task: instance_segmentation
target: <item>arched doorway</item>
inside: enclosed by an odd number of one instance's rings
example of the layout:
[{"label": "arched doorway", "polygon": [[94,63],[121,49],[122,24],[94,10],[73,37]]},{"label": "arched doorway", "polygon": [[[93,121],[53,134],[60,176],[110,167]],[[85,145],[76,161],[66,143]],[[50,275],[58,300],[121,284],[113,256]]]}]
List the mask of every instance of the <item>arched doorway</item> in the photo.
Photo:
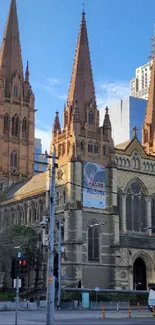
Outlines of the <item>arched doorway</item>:
[{"label": "arched doorway", "polygon": [[146,267],[145,263],[141,257],[138,257],[135,261],[133,267],[133,289],[136,290],[145,290],[147,289],[146,278]]}]

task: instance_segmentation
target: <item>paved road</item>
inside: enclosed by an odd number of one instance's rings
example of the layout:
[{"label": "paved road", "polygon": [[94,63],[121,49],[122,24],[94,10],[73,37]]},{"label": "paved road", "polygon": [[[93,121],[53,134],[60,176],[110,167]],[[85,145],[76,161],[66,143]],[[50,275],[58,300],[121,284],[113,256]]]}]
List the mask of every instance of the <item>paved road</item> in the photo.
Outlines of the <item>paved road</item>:
[{"label": "paved road", "polygon": [[[135,325],[146,325],[155,324],[155,319],[150,312],[146,311],[140,313],[134,311],[132,315],[134,317],[131,319],[127,318],[127,312],[118,312],[120,313],[112,312],[107,312],[106,315],[107,319],[104,320],[100,319],[101,315],[102,314],[98,311],[61,311],[55,313],[55,325],[94,325],[99,325],[104,323],[106,325],[126,325],[130,324]],[[23,311],[25,312],[19,312],[18,325],[46,325],[46,319],[45,310],[34,312]],[[0,324],[5,325],[14,325],[15,314],[14,312],[0,312]]]}]

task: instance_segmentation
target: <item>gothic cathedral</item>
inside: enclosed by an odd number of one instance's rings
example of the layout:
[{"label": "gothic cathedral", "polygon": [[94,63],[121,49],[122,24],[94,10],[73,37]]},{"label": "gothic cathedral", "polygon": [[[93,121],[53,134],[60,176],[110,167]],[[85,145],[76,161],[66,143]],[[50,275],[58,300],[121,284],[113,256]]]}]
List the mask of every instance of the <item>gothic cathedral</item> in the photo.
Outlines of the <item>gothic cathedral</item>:
[{"label": "gothic cathedral", "polygon": [[34,95],[32,91],[29,79],[29,67],[27,62],[26,72],[24,77],[19,31],[16,4],[16,0],[12,0],[11,2],[9,14],[5,30],[0,53],[0,186],[2,190],[7,185],[9,185],[20,180],[33,176],[34,150]]},{"label": "gothic cathedral", "polygon": [[[154,281],[155,273],[155,256],[154,252],[155,242],[155,185],[154,181],[155,175],[155,58],[153,62],[149,96],[143,128],[143,139],[141,144],[137,137],[135,127],[133,138],[127,142],[114,147],[110,117],[110,113],[106,107],[103,124],[99,123],[99,111],[97,107],[88,39],[85,12],[82,13],[81,21],[67,101],[64,107],[64,121],[61,127],[58,112],[56,112],[53,127],[50,154],[54,143],[58,160],[56,179],[55,219],[61,215],[63,226],[62,239],[64,250],[62,258],[62,274],[64,278],[61,285],[73,287],[80,281],[85,288],[104,288],[135,289],[140,282],[140,289],[147,290],[149,281]],[[24,77],[19,35],[16,0],[11,0],[11,5],[0,53],[0,184],[3,194],[0,198],[0,232],[11,225],[20,224],[35,228],[41,234],[40,222],[44,219],[49,220],[49,175],[50,163],[47,171],[33,176],[34,148],[34,131],[35,119],[34,98],[29,79],[29,68],[28,63]],[[46,265],[42,265],[40,272],[42,289],[45,290],[46,284]],[[55,254],[57,254],[57,228],[55,224]]]}]

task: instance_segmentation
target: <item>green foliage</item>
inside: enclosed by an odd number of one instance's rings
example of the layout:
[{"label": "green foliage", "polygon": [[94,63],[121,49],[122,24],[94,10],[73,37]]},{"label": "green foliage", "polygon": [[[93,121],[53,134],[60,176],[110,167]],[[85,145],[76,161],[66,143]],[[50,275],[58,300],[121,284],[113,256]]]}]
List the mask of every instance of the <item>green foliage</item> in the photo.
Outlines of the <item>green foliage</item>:
[{"label": "green foliage", "polygon": [[11,259],[16,256],[17,256],[17,249],[14,248],[20,246],[19,252],[20,251],[27,257],[30,267],[33,267],[35,264],[36,258],[38,251],[37,243],[38,241],[38,236],[35,230],[29,227],[17,225],[8,228],[1,233],[0,240],[0,271],[3,272],[10,273],[11,269]]},{"label": "green foliage", "polygon": [[63,291],[62,294],[61,301],[62,303],[65,302],[80,301],[82,296],[82,294],[78,292],[69,292],[71,293]]},{"label": "green foliage", "polygon": [[1,300],[4,301],[8,301],[12,300],[12,299],[15,295],[15,293],[11,292],[13,293],[9,292],[11,293],[0,293],[0,302]]}]

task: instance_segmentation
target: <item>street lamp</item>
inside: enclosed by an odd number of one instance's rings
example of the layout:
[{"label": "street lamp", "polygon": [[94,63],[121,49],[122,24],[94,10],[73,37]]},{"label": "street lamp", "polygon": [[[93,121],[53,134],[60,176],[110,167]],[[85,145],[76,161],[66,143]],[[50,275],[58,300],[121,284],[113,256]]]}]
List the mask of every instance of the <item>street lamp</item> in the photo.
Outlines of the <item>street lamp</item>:
[{"label": "street lamp", "polygon": [[62,230],[63,224],[61,218],[62,220],[61,216],[59,216],[58,225],[59,238],[58,239],[58,291],[57,308],[60,309],[61,307],[61,259],[63,250],[64,250],[62,246]]},{"label": "street lamp", "polygon": [[55,148],[53,145],[53,150],[52,155],[48,155],[47,152],[45,153],[46,157],[52,159],[52,169],[50,169],[50,210],[49,227],[48,248],[48,253],[47,278],[47,310],[46,325],[54,325],[54,309],[55,291],[54,270],[54,230],[55,216],[54,212],[55,208],[55,179],[56,169],[58,166],[56,163],[56,159]]}]

